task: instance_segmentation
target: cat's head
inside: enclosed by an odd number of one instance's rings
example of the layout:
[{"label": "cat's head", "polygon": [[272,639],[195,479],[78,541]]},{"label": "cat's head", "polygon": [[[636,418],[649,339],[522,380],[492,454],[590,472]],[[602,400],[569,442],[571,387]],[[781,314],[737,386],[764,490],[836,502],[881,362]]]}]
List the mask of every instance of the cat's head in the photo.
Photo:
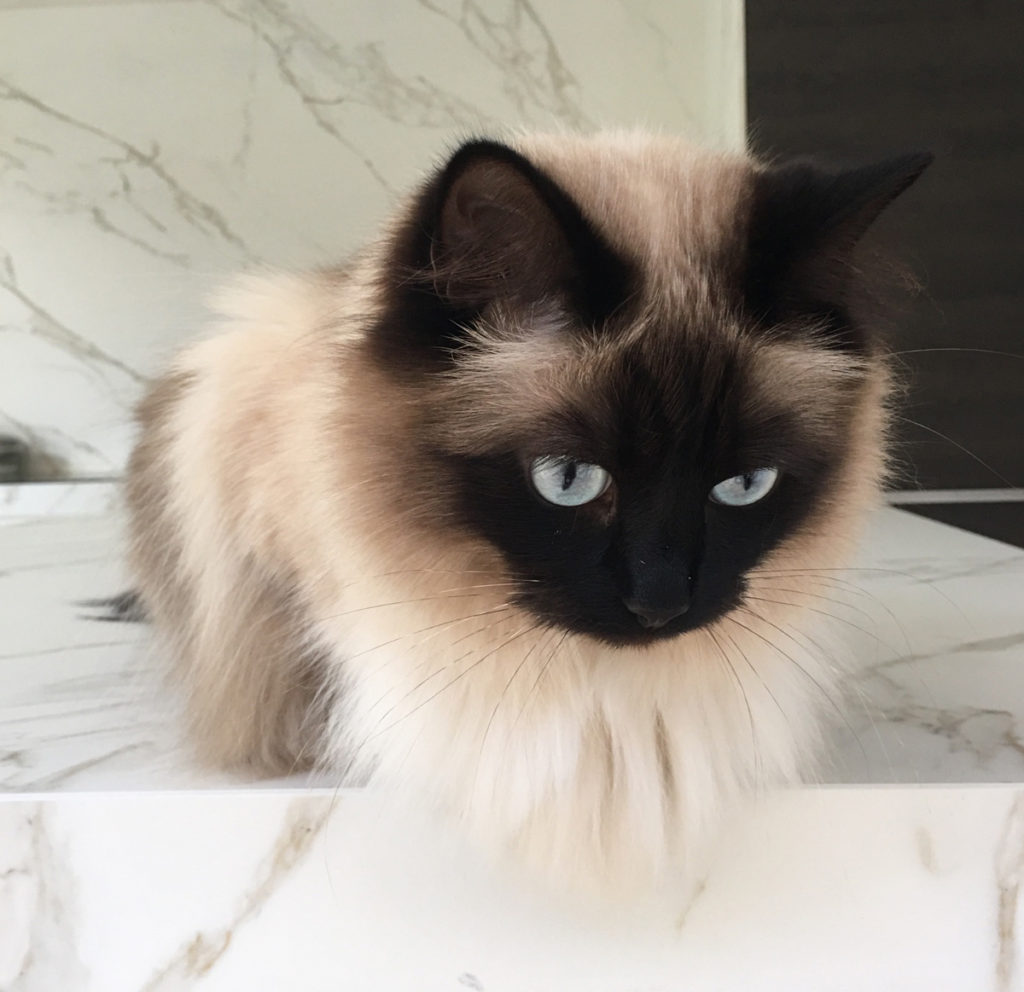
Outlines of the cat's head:
[{"label": "cat's head", "polygon": [[414,414],[404,436],[392,439],[409,471],[396,498],[424,511],[411,516],[497,550],[520,607],[547,624],[623,646],[648,643],[709,624],[741,603],[752,573],[829,564],[877,492],[883,469],[885,367],[873,328],[861,309],[866,279],[854,256],[857,243],[878,214],[924,170],[931,157],[913,154],[864,168],[830,171],[802,161],[768,165],[740,156],[699,152],[676,141],[630,135],[586,137],[543,136],[505,144],[483,141],[463,145],[423,189],[389,242],[380,288],[387,303],[366,339],[369,358],[395,385]]}]

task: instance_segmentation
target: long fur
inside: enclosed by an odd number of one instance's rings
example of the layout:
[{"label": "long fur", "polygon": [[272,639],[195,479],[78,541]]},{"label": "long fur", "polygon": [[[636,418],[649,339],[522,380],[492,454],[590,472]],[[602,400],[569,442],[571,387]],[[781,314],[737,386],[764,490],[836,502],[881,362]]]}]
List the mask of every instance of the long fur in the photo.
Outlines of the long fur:
[{"label": "long fur", "polygon": [[[652,877],[671,863],[694,861],[723,814],[738,798],[806,775],[839,674],[831,641],[814,620],[815,571],[845,563],[883,476],[888,378],[882,357],[770,337],[753,341],[725,322],[707,262],[731,251],[759,164],[742,156],[711,155],[669,139],[632,135],[522,137],[515,145],[589,212],[610,244],[640,261],[644,319],[624,338],[571,342],[559,333],[560,306],[494,313],[476,326],[441,385],[427,392],[388,373],[364,339],[381,310],[380,273],[409,205],[383,238],[343,271],[244,278],[220,297],[214,334],[184,351],[140,408],[141,437],[128,473],[133,569],[147,609],[167,642],[188,699],[194,741],[205,760],[277,773],[314,765],[344,770],[350,781],[376,781],[438,805],[493,849],[511,852],[556,877],[613,883]],[[503,432],[525,431],[555,398],[599,389],[625,340],[657,336],[665,313],[691,314],[688,334],[729,342],[750,374],[750,403],[789,409],[824,446],[841,431],[846,450],[830,494],[749,578],[749,604],[708,627],[640,648],[618,647],[543,624],[515,602],[516,586],[500,553],[454,520],[443,471],[419,458],[413,441],[428,424],[445,451],[483,451]]]}]

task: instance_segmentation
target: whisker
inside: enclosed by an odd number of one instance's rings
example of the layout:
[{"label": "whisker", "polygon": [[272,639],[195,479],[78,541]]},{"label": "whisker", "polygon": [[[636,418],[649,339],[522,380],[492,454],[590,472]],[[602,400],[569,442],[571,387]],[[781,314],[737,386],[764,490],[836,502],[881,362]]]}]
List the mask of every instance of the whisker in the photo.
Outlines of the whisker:
[{"label": "whisker", "polygon": [[730,634],[726,634],[723,630],[723,636],[726,636],[736,649],[747,666],[772,700],[790,729],[792,729],[792,725],[789,718],[781,704],[768,685],[757,670],[742,647]]},{"label": "whisker", "polygon": [[781,573],[751,571],[748,575],[755,576],[760,579],[780,579],[784,580],[806,578],[827,588],[833,587],[832,591],[847,594],[859,595],[880,603],[876,595],[855,582],[838,576],[819,574],[804,570]]},{"label": "whisker", "polygon": [[786,579],[792,576],[798,578],[806,576],[817,583],[828,583],[840,587],[835,591],[847,592],[877,599],[875,595],[856,582],[836,576],[816,573],[807,571],[794,571],[783,573],[761,572],[752,572],[747,574],[773,579],[778,578]]},{"label": "whisker", "polygon": [[[475,651],[471,650],[438,669],[406,692],[402,696],[392,707],[397,706],[405,699],[447,668],[472,655]],[[484,624],[451,643],[454,645],[475,635],[483,633],[498,625],[501,621],[495,620]],[[383,693],[367,710],[367,715],[373,712],[398,687],[392,686]],[[434,659],[428,656],[411,670],[418,673],[426,666],[432,663]],[[397,659],[391,659],[374,669],[373,675],[378,675]],[[381,718],[385,717],[392,711],[389,709]]]},{"label": "whisker", "polygon": [[[426,632],[434,630],[436,635],[444,632],[438,628],[448,629],[460,623],[486,616],[489,616],[512,612],[511,604],[505,604],[496,608],[462,616],[452,620],[444,620],[401,635],[354,654],[346,655],[344,660],[348,662],[365,656],[383,648]],[[383,665],[374,672],[383,671]]]},{"label": "whisker", "polygon": [[[858,594],[868,598],[887,615],[899,631],[909,654],[913,652],[913,647],[906,629],[893,610],[886,605],[879,597],[851,583],[845,583],[845,587],[840,591]],[[870,612],[845,601],[840,598],[830,597],[801,590],[788,589],[769,585],[768,590],[774,592],[780,592],[811,596],[829,601],[853,611],[872,621],[876,620]],[[826,576],[813,581],[828,581]],[[839,582],[843,580],[831,580]]]},{"label": "whisker", "polygon": [[966,447],[952,438],[933,428],[906,417],[900,416],[895,418],[915,426],[948,442],[961,451],[990,472],[1007,486],[1011,488],[1017,488],[1017,486],[983,459]]},{"label": "whisker", "polygon": [[873,639],[894,654],[898,654],[897,650],[876,633],[848,619],[827,611],[801,604],[748,595],[744,597],[747,601],[761,602],[781,606],[786,606],[815,613],[820,615],[845,624],[854,629]]},{"label": "whisker", "polygon": [[883,567],[855,566],[838,567],[805,568],[791,569],[753,569],[747,574],[754,575],[809,575],[828,574],[837,572],[876,573],[891,574],[913,579],[920,582],[926,581],[911,573],[904,570]]},{"label": "whisker", "polygon": [[751,745],[755,760],[756,773],[759,781],[763,778],[762,763],[753,714],[745,689],[731,661],[712,629],[708,627],[707,632],[722,658],[743,699],[748,717],[751,739]]},{"label": "whisker", "polygon": [[941,581],[941,576],[933,580],[925,579],[912,573],[897,569],[877,567],[844,567],[840,568],[751,570],[748,574],[754,576],[804,575],[819,576],[837,581],[844,581],[835,577],[830,573],[841,572],[889,574],[910,579],[915,583],[931,590],[953,608],[966,623],[970,624],[971,622],[960,606],[942,590],[935,586],[935,581]]},{"label": "whisker", "polygon": [[517,677],[529,659],[540,646],[543,641],[539,640],[530,647],[530,648],[519,663],[506,683],[498,700],[493,708],[480,741],[472,791],[475,795],[477,781],[479,777],[480,766],[487,740],[498,711]]},{"label": "whisker", "polygon": [[[321,712],[325,714],[331,709],[330,699],[334,696],[336,688],[333,682],[321,672],[316,689],[309,701],[307,712]],[[302,762],[312,750],[314,745],[322,743],[320,735],[306,733],[302,745],[295,754],[287,774],[291,775],[296,773]],[[317,771],[318,759],[314,756],[311,761],[311,772]],[[301,685],[300,681],[295,685]]]},{"label": "whisker", "polygon": [[[394,722],[371,735],[371,739],[386,733],[402,722],[410,717],[451,687],[488,659],[518,638],[539,628],[541,624],[532,624],[523,628],[474,662],[426,699],[422,701]],[[402,699],[381,716],[381,721],[399,705]],[[432,675],[425,681],[421,685],[434,676]],[[409,692],[403,699],[409,696]]]},{"label": "whisker", "polygon": [[850,610],[873,622],[875,618],[868,611],[847,602],[840,598],[819,593],[815,593],[805,590],[768,585],[767,592],[790,594],[797,596],[805,596],[826,601]]},{"label": "whisker", "polygon": [[[785,657],[800,670],[804,673],[807,677],[825,697],[831,699],[830,695],[825,689],[799,662],[764,635],[739,621],[730,615],[726,615],[723,619],[729,619],[734,623],[760,639]],[[752,610],[744,609],[746,613],[757,620],[766,624],[785,636],[800,648],[804,648],[788,631]],[[814,640],[805,634],[805,638],[826,658],[830,658],[830,653]]]},{"label": "whisker", "polygon": [[980,348],[958,347],[934,347],[930,348],[909,349],[889,353],[895,357],[916,354],[941,353],[949,352],[956,353],[964,352],[989,355],[1024,360],[1024,355],[999,350]]},{"label": "whisker", "polygon": [[[389,577],[406,574],[424,574],[487,575],[493,576],[494,571],[485,569],[449,569],[427,568],[413,568],[409,569],[401,569],[378,573],[374,573],[361,577],[365,579],[372,579]],[[525,578],[510,579],[503,583],[493,583],[497,585],[503,584],[514,585],[525,582],[530,583],[540,582],[541,579]]]},{"label": "whisker", "polygon": [[[448,646],[453,647],[479,634],[497,627],[506,618],[499,615],[510,613],[512,610],[500,609],[492,612],[498,618],[466,633],[452,640]],[[418,672],[436,660],[429,655],[412,668],[412,672]],[[397,659],[385,662],[377,668],[375,674],[382,671]],[[462,656],[449,664],[454,664],[473,653],[471,650],[466,655]],[[438,631],[435,636],[445,633],[443,631]],[[488,615],[487,611],[480,615]]]},{"label": "whisker", "polygon": [[540,683],[565,640],[569,636],[569,631],[565,630],[546,657],[534,682],[524,699],[519,711],[510,729],[510,734],[517,726]]},{"label": "whisker", "polygon": [[[811,673],[787,652],[764,635],[738,620],[733,615],[726,615],[723,619],[728,620],[759,639],[788,660],[813,684],[847,727],[860,748],[866,764],[868,759],[859,736],[842,709],[831,695]],[[767,620],[756,612],[747,610],[750,615],[756,619],[767,624],[786,636],[798,647],[802,646],[789,633],[782,628]],[[824,656],[828,657],[828,652],[823,652]]]},{"label": "whisker", "polygon": [[[441,674],[448,668],[471,656],[474,652],[470,650],[432,673],[408,690],[376,720],[377,727],[398,706],[429,681]],[[363,754],[369,746],[371,740],[380,735],[381,731],[362,738],[357,744],[355,750],[348,761],[351,766],[357,766],[360,762]],[[380,706],[397,687],[393,686],[388,689],[372,703],[366,711],[368,715]],[[460,639],[483,633],[500,623],[500,619],[485,624],[475,629]],[[433,659],[428,657],[412,670],[419,671],[426,665],[431,663]],[[378,674],[386,667],[396,659],[392,659],[377,668],[374,674]],[[494,611],[499,613],[504,611]]]},{"label": "whisker", "polygon": [[317,622],[324,622],[376,609],[380,609],[426,602],[432,602],[456,599],[467,599],[474,598],[471,594],[457,589],[457,591],[449,591],[435,595],[416,597],[382,603],[371,604],[346,610],[331,614],[314,617]]},{"label": "whisker", "polygon": [[[869,724],[879,749],[890,772],[894,772],[895,767],[879,728],[878,722],[868,705],[871,701],[866,692],[854,682],[850,687],[856,694],[860,708]],[[865,770],[869,769],[869,764],[864,747],[858,736],[854,735],[864,763]]]},{"label": "whisker", "polygon": [[[836,663],[836,659],[833,652],[827,648],[818,640],[794,625],[791,625],[792,631],[774,622],[755,610],[749,608],[744,611],[749,615],[764,623],[781,634],[798,647],[806,650],[808,645],[822,657]],[[795,631],[807,644],[802,644],[794,635]]]}]

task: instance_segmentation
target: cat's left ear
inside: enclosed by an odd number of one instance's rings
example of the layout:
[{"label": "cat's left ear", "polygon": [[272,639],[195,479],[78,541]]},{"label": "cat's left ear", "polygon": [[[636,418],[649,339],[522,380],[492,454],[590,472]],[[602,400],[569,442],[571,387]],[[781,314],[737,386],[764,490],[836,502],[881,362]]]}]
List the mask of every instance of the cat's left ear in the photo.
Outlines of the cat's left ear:
[{"label": "cat's left ear", "polygon": [[763,318],[780,319],[797,312],[814,313],[817,309],[831,310],[845,302],[856,272],[852,264],[855,248],[879,215],[915,182],[933,160],[932,153],[918,152],[851,169],[826,169],[804,159],[762,169],[755,176],[749,236],[746,293],[752,311]]}]

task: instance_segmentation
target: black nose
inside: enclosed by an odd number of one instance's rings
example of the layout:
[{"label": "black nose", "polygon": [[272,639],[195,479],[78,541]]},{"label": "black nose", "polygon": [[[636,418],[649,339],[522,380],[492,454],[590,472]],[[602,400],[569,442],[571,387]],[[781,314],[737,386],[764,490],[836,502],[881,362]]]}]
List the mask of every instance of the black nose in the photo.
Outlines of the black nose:
[{"label": "black nose", "polygon": [[649,629],[656,629],[665,625],[675,618],[684,614],[689,610],[689,600],[670,607],[657,609],[649,605],[626,599],[623,604],[636,616],[642,627]]}]

